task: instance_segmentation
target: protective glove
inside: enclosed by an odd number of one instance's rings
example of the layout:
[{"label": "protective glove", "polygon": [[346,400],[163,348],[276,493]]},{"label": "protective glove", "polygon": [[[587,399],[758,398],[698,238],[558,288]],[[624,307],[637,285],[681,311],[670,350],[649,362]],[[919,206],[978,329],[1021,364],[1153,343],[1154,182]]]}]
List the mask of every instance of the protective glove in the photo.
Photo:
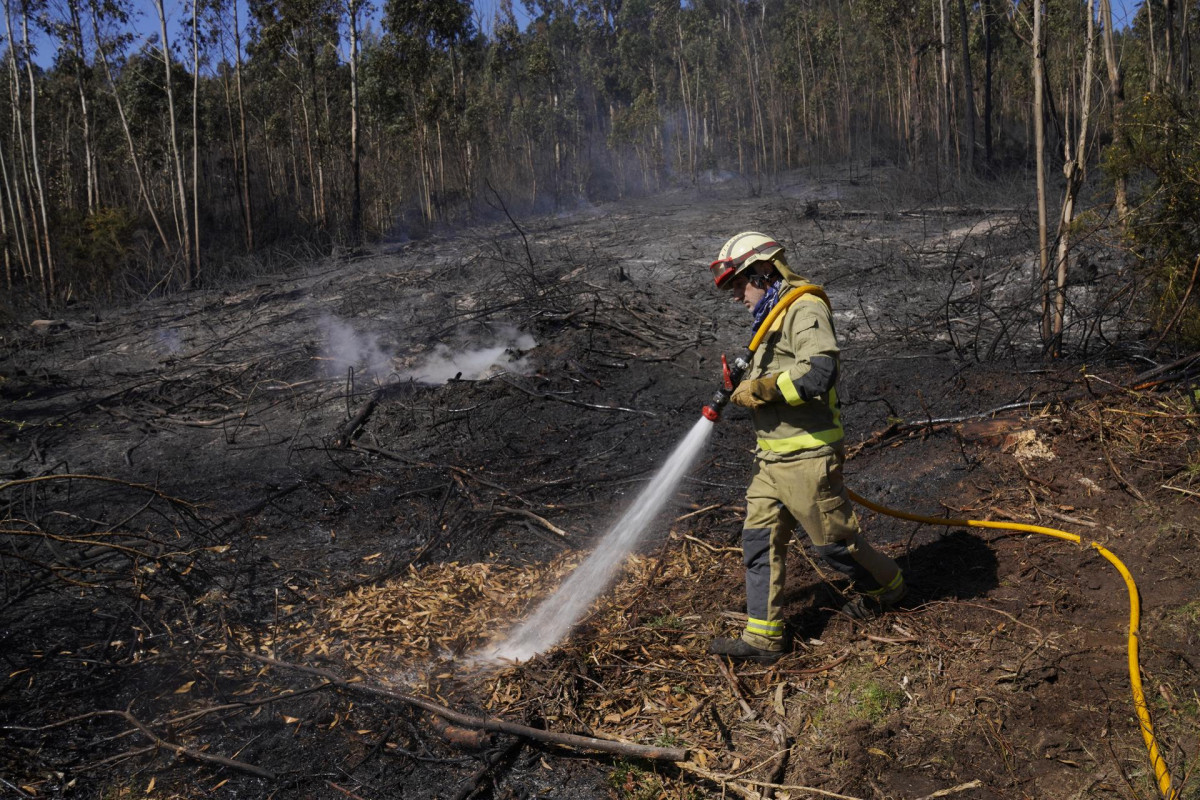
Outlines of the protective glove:
[{"label": "protective glove", "polygon": [[777,385],[777,375],[770,374],[753,380],[744,380],[738,384],[730,398],[731,403],[749,409],[757,408],[765,404],[782,399],[782,394]]}]

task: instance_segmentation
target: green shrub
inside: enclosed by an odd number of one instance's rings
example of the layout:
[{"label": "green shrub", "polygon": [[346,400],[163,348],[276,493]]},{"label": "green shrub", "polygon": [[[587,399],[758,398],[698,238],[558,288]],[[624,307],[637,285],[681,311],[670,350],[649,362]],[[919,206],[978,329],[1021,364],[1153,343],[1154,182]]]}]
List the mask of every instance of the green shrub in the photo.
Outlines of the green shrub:
[{"label": "green shrub", "polygon": [[1147,94],[1127,106],[1123,135],[1105,153],[1105,169],[1112,177],[1123,177],[1130,182],[1130,214],[1127,235],[1152,289],[1150,307],[1152,321],[1160,333],[1175,321],[1171,333],[1181,345],[1193,348],[1200,344],[1200,286],[1194,287],[1181,314],[1180,309],[1200,259],[1200,149],[1194,144],[1200,140],[1200,110],[1170,93]]}]

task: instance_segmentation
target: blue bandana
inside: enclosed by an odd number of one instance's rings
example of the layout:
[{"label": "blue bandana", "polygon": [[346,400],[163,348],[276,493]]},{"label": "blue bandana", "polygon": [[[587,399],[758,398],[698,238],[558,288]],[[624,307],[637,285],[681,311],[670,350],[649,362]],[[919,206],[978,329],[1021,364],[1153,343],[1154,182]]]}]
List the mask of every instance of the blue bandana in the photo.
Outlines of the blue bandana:
[{"label": "blue bandana", "polygon": [[766,293],[755,306],[753,310],[753,323],[752,330],[756,333],[771,311],[777,304],[786,285],[783,279],[779,278],[769,287]]}]

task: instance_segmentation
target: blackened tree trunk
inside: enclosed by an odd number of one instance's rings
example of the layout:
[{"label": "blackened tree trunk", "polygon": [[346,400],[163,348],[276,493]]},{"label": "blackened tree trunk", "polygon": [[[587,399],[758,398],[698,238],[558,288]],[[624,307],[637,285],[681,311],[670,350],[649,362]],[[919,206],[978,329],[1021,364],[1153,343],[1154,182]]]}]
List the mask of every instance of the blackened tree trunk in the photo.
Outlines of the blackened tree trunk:
[{"label": "blackened tree trunk", "polygon": [[971,65],[968,32],[968,18],[965,0],[958,0],[958,4],[960,16],[960,35],[962,51],[962,62],[964,91],[965,97],[963,106],[964,126],[966,137],[966,166],[969,173],[975,173],[975,151],[976,145],[974,87]]}]

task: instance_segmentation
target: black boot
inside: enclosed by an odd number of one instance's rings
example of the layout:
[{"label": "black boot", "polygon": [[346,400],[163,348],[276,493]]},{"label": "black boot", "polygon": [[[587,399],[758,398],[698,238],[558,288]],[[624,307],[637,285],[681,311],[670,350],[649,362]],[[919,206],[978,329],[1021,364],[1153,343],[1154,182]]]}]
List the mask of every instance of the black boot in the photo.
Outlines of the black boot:
[{"label": "black boot", "polygon": [[891,587],[858,595],[841,607],[840,612],[856,620],[868,620],[873,619],[892,609],[903,599],[907,592],[907,588],[902,575],[898,575]]},{"label": "black boot", "polygon": [[782,650],[777,651],[764,649],[753,646],[739,638],[720,637],[710,642],[707,653],[723,656],[736,661],[749,661],[758,663],[771,664],[779,660],[784,654]]}]

